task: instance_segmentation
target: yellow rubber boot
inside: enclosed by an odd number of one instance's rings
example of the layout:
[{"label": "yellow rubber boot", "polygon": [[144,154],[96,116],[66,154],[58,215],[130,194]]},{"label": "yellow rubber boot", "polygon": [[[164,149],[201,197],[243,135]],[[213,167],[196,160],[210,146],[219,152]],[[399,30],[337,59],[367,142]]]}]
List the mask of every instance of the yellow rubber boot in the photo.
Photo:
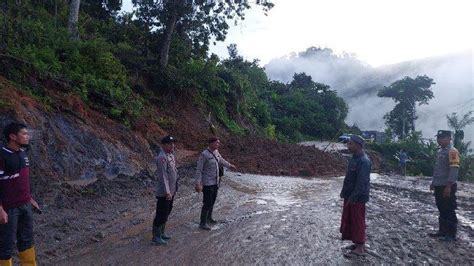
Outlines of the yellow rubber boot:
[{"label": "yellow rubber boot", "polygon": [[36,258],[35,251],[34,247],[32,247],[28,249],[19,253],[20,265],[23,266],[36,266]]},{"label": "yellow rubber boot", "polygon": [[0,260],[0,266],[12,266],[12,259],[8,259],[10,260]]}]

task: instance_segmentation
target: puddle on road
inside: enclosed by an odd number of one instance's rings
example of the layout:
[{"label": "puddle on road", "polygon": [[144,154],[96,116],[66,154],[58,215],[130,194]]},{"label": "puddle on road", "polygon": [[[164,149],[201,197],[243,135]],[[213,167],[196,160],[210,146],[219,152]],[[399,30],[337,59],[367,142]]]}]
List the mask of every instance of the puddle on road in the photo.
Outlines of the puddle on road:
[{"label": "puddle on road", "polygon": [[264,200],[260,199],[257,199],[256,202],[258,205],[264,205],[268,204],[268,202]]},{"label": "puddle on road", "polygon": [[272,194],[274,195],[268,195],[260,196],[261,199],[274,201],[277,205],[282,206],[288,206],[296,204],[298,201],[297,199],[290,197],[292,196],[280,194],[278,195]]},{"label": "puddle on road", "polygon": [[246,174],[228,172],[228,180],[233,187],[235,183],[241,186],[256,192],[256,199],[251,201],[259,205],[265,205],[276,211],[286,210],[290,207],[299,207],[303,206],[304,196],[309,193],[313,193],[326,187],[336,180],[332,179],[307,179],[295,177],[267,176]]},{"label": "puddle on road", "polygon": [[[253,213],[252,215],[282,211],[288,210],[290,208],[299,208],[305,205],[311,196],[317,193],[321,193],[322,189],[326,189],[338,190],[342,184],[340,183],[344,176],[336,177],[329,179],[319,179],[317,178],[309,179],[294,177],[268,176],[236,173],[228,172],[228,180],[255,193],[255,198],[250,201],[259,206],[264,206],[266,210],[261,213]],[[398,191],[407,191],[407,193],[419,194],[428,192],[429,185],[431,181],[430,178],[413,176],[388,176],[375,173],[371,173],[371,183],[391,187],[393,191],[374,190],[373,197],[378,197],[379,200],[391,202],[392,206],[405,206],[403,212],[409,215],[417,215],[420,211],[420,205],[414,204],[413,199],[409,199],[406,194],[399,194]],[[474,225],[473,212],[469,210],[458,209],[457,213],[460,225],[474,230]],[[466,183],[460,183],[459,185],[462,190],[459,194],[472,200],[473,185]],[[435,206],[431,204],[426,205],[426,201],[423,210],[436,212]],[[331,186],[335,182],[339,183],[335,187]],[[379,206],[371,206],[371,208],[377,209]],[[338,203],[329,203],[333,206]]]}]

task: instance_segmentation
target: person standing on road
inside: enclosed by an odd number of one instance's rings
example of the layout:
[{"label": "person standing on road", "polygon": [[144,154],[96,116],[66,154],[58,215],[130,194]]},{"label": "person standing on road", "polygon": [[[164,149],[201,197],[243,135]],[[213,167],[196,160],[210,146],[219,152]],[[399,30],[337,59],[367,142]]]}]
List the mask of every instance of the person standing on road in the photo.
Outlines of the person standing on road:
[{"label": "person standing on road", "polygon": [[355,135],[351,135],[349,142],[347,144],[348,149],[353,155],[349,162],[340,197],[344,199],[340,231],[342,235],[342,240],[351,240],[354,244],[348,247],[351,251],[345,254],[346,257],[351,257],[364,256],[366,253],[365,247],[366,237],[366,204],[369,199],[371,164],[370,160],[363,150],[365,142],[362,137]]},{"label": "person standing on road", "polygon": [[172,211],[174,198],[177,191],[177,173],[176,159],[174,153],[174,145],[175,139],[171,136],[166,136],[161,141],[162,149],[157,158],[158,180],[156,195],[157,200],[156,213],[153,223],[152,234],[153,234],[152,243],[158,245],[166,245],[170,237],[165,234],[165,229],[166,223],[171,212]]},{"label": "person standing on road", "polygon": [[29,169],[29,159],[25,150],[29,142],[29,134],[26,125],[13,122],[6,126],[3,132],[7,143],[6,147],[0,148],[0,266],[12,266],[12,261],[13,249],[16,244],[21,265],[36,265],[36,257],[34,245],[33,224],[33,208],[39,212],[38,204],[33,199],[30,192]]},{"label": "person standing on road", "polygon": [[433,172],[433,178],[429,189],[434,192],[436,204],[439,211],[439,230],[435,233],[428,234],[433,237],[440,237],[442,241],[451,242],[456,241],[457,225],[458,221],[456,215],[455,210],[457,206],[456,199],[457,183],[458,173],[460,165],[460,159],[458,150],[452,146],[451,142],[452,138],[452,132],[448,130],[439,130],[436,136],[440,149],[437,154]]},{"label": "person standing on road", "polygon": [[403,149],[401,149],[399,153],[399,163],[400,173],[402,176],[406,176],[406,167],[408,160],[408,156],[405,150]]},{"label": "person standing on road", "polygon": [[223,169],[219,168],[224,167],[235,169],[235,166],[224,159],[220,154],[218,150],[220,146],[220,140],[216,137],[211,137],[208,141],[208,148],[201,153],[197,164],[197,168],[195,176],[195,188],[197,192],[203,192],[203,204],[201,212],[199,227],[204,230],[210,230],[209,224],[213,225],[217,223],[213,218],[213,209],[217,196],[220,180],[223,175]]}]

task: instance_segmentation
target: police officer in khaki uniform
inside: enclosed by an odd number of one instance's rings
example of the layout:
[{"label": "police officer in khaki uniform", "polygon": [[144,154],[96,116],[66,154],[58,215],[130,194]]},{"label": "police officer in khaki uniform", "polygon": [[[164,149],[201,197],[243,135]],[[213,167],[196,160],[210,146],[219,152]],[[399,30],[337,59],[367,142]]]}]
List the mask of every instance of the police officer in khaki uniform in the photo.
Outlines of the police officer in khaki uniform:
[{"label": "police officer in khaki uniform", "polygon": [[201,153],[197,165],[195,187],[197,192],[203,192],[203,203],[200,220],[200,228],[204,230],[210,230],[209,224],[214,224],[218,223],[212,218],[214,204],[215,204],[221,176],[219,169],[220,167],[235,168],[235,166],[224,159],[220,154],[218,150],[221,141],[216,137],[211,137],[208,141],[208,148]]},{"label": "police officer in khaki uniform", "polygon": [[457,180],[460,163],[460,159],[458,150],[452,146],[452,132],[448,130],[439,130],[436,135],[438,144],[441,146],[437,154],[433,174],[433,179],[429,190],[434,190],[434,194],[437,207],[439,211],[439,230],[435,233],[429,235],[433,237],[440,237],[442,241],[451,242],[456,240],[457,226],[458,221],[456,215],[455,210],[457,206],[456,200]]},{"label": "police officer in khaki uniform", "polygon": [[165,228],[168,217],[171,212],[175,195],[177,190],[177,174],[176,159],[174,153],[174,145],[175,139],[171,136],[166,136],[161,140],[162,150],[157,158],[158,178],[158,182],[156,192],[157,203],[155,219],[154,219],[152,231],[153,234],[152,243],[159,245],[166,245],[170,237],[165,234]]}]

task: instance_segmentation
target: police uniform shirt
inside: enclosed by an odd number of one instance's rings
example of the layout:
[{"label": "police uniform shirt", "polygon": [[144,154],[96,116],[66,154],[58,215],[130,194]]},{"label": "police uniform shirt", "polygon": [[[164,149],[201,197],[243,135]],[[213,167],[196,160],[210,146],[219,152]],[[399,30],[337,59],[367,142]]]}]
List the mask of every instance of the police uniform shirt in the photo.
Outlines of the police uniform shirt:
[{"label": "police uniform shirt", "polygon": [[156,195],[158,197],[165,197],[167,193],[174,195],[177,190],[177,169],[175,155],[172,153],[166,153],[163,151],[161,151],[157,158],[158,177],[158,181]]},{"label": "police uniform shirt", "polygon": [[196,180],[196,184],[207,186],[215,185],[219,184],[219,166],[223,166],[229,168],[231,164],[223,158],[217,150],[212,153],[209,149],[205,149],[200,155],[197,165],[197,168],[195,176]]},{"label": "police uniform shirt", "polygon": [[449,145],[448,147],[442,148],[439,150],[437,154],[433,172],[433,178],[432,182],[433,186],[445,186],[449,182],[454,184],[457,180],[460,163],[459,153],[457,149]]}]

